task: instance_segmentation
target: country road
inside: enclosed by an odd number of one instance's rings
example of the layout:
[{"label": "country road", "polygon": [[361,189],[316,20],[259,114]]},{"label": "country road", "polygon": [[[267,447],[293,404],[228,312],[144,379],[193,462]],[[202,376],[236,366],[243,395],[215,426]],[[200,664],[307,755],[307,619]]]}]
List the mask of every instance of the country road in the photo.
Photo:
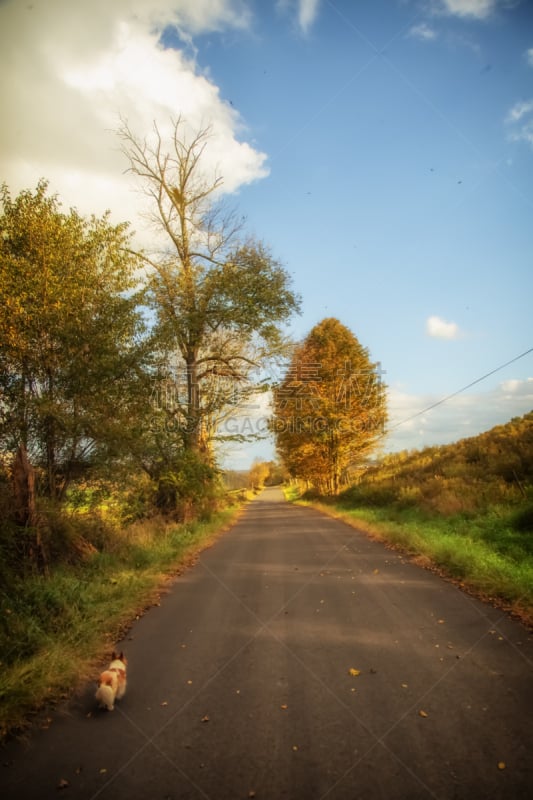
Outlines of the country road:
[{"label": "country road", "polygon": [[246,508],[239,521],[175,581],[159,605],[137,621],[121,644],[129,659],[129,691],[113,713],[95,711],[92,687],[55,718],[49,730],[36,732],[26,744],[10,743],[1,753],[0,796],[5,800],[63,798],[111,800],[318,800],[513,799],[533,797],[533,637],[505,614],[464,594],[461,590],[351,528],[316,511],[286,504],[279,489],[268,489]]}]

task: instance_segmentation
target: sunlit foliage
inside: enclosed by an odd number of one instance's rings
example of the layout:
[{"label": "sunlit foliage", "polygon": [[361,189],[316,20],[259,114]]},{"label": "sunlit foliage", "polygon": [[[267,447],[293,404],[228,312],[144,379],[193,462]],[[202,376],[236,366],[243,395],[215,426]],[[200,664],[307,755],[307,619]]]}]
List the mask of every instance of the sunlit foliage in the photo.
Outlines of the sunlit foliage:
[{"label": "sunlit foliage", "polygon": [[283,379],[274,391],[274,414],[271,426],[275,436],[277,448],[283,463],[293,477],[308,481],[322,493],[335,494],[349,480],[350,470],[374,449],[383,436],[386,417],[386,391],[381,379],[379,364],[371,362],[368,352],[349,329],[333,318],[327,318],[314,327],[303,342],[295,348],[289,367]]}]

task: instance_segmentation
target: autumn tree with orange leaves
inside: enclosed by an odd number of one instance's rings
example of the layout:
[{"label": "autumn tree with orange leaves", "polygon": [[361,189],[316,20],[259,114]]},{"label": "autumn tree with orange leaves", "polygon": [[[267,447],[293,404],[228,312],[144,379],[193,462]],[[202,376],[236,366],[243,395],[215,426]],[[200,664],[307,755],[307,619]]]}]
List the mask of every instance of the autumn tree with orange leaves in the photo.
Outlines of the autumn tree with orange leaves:
[{"label": "autumn tree with orange leaves", "polygon": [[381,379],[381,369],[379,363],[371,361],[368,350],[361,345],[353,333],[336,318],[326,318],[316,325],[301,344],[296,347],[284,377],[275,389],[273,399],[274,413],[271,422],[278,452],[284,465],[292,476],[309,482],[323,494],[337,494],[347,479],[351,468],[356,466],[375,449],[383,435],[386,418],[386,389]]}]

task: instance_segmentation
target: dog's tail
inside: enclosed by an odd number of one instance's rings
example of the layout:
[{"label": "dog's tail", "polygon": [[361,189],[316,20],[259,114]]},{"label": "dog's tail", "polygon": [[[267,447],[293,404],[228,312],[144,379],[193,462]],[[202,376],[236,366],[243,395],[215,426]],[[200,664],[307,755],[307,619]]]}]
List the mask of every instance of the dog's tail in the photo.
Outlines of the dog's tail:
[{"label": "dog's tail", "polygon": [[101,708],[106,708],[110,711],[114,709],[114,702],[116,694],[116,685],[115,687],[116,680],[112,674],[106,672],[101,675],[97,691],[95,696],[98,703]]}]

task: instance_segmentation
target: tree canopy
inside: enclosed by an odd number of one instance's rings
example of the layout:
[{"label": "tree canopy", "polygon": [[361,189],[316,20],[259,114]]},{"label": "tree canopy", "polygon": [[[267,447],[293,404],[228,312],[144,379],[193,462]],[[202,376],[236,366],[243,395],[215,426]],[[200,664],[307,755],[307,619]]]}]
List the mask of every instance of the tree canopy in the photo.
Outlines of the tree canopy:
[{"label": "tree canopy", "polygon": [[352,332],[335,318],[327,318],[318,323],[295,349],[285,375],[274,391],[272,428],[280,457],[291,475],[310,482],[324,493],[337,493],[348,476],[349,470],[370,453],[383,435],[386,418],[386,393],[378,363],[372,362],[367,349],[362,346]]},{"label": "tree canopy", "polygon": [[139,139],[124,122],[119,132],[132,173],[139,178],[150,203],[150,217],[162,238],[158,251],[141,254],[149,270],[148,285],[150,301],[156,318],[155,333],[167,367],[166,381],[173,384],[173,402],[170,410],[184,449],[194,452],[207,461],[212,460],[211,448],[218,421],[234,401],[235,393],[226,391],[230,384],[244,392],[253,390],[250,380],[252,371],[283,347],[282,325],[299,307],[299,298],[292,289],[289,274],[263,244],[241,237],[242,221],[220,201],[221,176],[206,177],[203,155],[209,141],[209,129],[188,135],[183,119],[173,122],[171,138],[165,141],[156,125],[149,139]]},{"label": "tree canopy", "polygon": [[268,360],[285,352],[284,325],[301,304],[286,270],[263,243],[242,235],[242,220],[221,201],[221,177],[207,174],[205,153],[210,131],[191,132],[182,119],[172,123],[170,136],[162,136],[156,124],[147,139],[137,137],[124,122],[119,133],[131,169],[149,200],[148,216],[155,225],[150,245],[140,252],[134,245],[127,223],[112,224],[110,215],[83,217],[74,209],[65,211],[57,197],[50,194],[45,180],[13,197],[5,184],[0,189],[0,447],[8,468],[18,450],[22,482],[35,478],[36,492],[61,504],[75,479],[121,473],[150,486],[146,495],[157,508],[181,518],[209,511],[217,492],[217,441],[245,435],[221,430],[221,422],[258,389],[258,376]]},{"label": "tree canopy", "polygon": [[14,451],[22,442],[34,463],[42,466],[45,478],[41,491],[53,498],[60,498],[79,469],[122,450],[131,427],[132,411],[139,398],[143,354],[142,343],[144,331],[133,276],[138,261],[128,252],[129,240],[126,224],[112,225],[107,215],[85,219],[74,210],[64,213],[57,198],[47,193],[47,182],[42,180],[34,192],[26,190],[13,199],[6,185],[0,191],[0,439],[3,449]]}]

